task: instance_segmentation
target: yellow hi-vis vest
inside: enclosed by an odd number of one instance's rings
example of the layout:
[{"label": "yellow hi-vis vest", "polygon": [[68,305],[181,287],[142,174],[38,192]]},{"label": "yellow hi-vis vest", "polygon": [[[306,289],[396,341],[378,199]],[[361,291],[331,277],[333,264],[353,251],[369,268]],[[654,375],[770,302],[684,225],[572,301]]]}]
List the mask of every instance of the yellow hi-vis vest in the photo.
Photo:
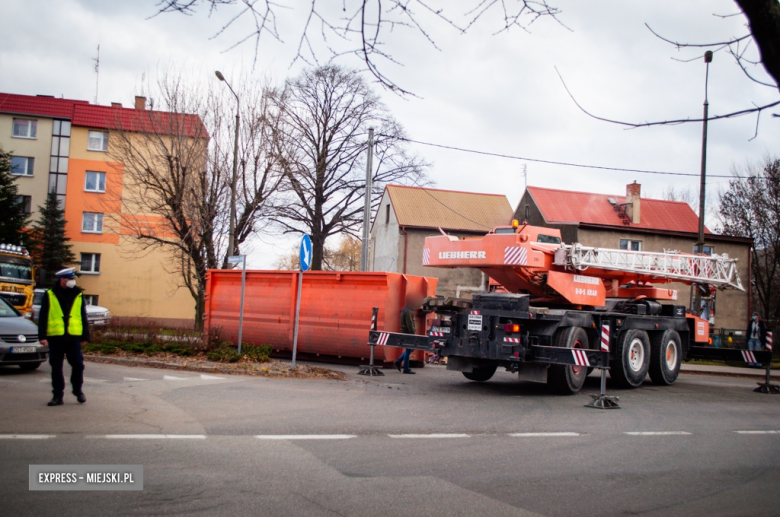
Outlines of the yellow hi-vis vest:
[{"label": "yellow hi-vis vest", "polygon": [[[65,318],[60,304],[57,298],[50,289],[47,293],[50,304],[48,316],[47,331],[47,336],[63,336],[65,333]],[[82,300],[82,293],[79,293],[74,300],[68,320],[68,334],[72,336],[81,336],[83,333],[83,324],[81,316]]]}]

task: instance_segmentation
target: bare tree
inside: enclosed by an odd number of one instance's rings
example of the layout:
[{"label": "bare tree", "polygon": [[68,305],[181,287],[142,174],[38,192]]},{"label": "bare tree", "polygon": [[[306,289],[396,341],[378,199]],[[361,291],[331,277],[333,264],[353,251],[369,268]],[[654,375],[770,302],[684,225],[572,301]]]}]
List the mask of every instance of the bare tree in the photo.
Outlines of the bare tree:
[{"label": "bare tree", "polygon": [[[232,119],[233,111],[221,93],[197,91],[180,76],[168,75],[156,84],[158,105],[163,110],[136,110],[129,116],[117,116],[109,148],[111,159],[120,165],[125,180],[120,192],[107,193],[104,211],[113,214],[115,231],[133,237],[126,251],[130,253],[143,253],[161,249],[169,258],[168,268],[195,299],[196,325],[202,321],[206,271],[220,267],[226,250],[227,216],[230,199],[230,184],[233,147],[233,131],[225,121]],[[269,104],[264,99],[246,103],[239,149],[241,178],[237,195],[238,219],[236,234],[240,243],[258,227],[266,216],[266,207],[280,180],[278,168],[273,165],[272,138],[264,140],[270,131],[265,126],[275,118],[268,115]]]},{"label": "bare tree", "polygon": [[376,127],[378,136],[374,153],[372,203],[378,203],[384,184],[391,182],[417,183],[424,181],[423,170],[426,164],[406,152],[400,139],[404,132],[358,73],[332,66],[304,71],[299,77],[289,81],[274,95],[283,117],[280,125],[278,145],[279,160],[285,179],[283,193],[278,204],[275,220],[285,232],[305,232],[311,236],[313,248],[311,269],[318,270],[323,268],[323,254],[327,238],[333,235],[355,232],[362,221],[366,168],[366,138],[369,127]]},{"label": "bare tree", "polygon": [[[349,235],[344,235],[338,245],[335,249],[326,247],[323,253],[323,270],[330,271],[360,271],[360,263],[362,247],[362,241],[356,237]],[[300,269],[300,264],[298,250],[294,249],[287,255],[281,257],[274,263],[277,270],[296,270]]]},{"label": "bare tree", "polygon": [[721,196],[721,205],[720,212],[724,225],[724,234],[753,238],[753,251],[751,259],[752,278],[755,288],[753,292],[757,302],[756,306],[767,320],[780,320],[780,298],[778,294],[780,286],[780,159],[770,159],[761,167],[748,167],[749,177],[730,181],[729,187]]}]

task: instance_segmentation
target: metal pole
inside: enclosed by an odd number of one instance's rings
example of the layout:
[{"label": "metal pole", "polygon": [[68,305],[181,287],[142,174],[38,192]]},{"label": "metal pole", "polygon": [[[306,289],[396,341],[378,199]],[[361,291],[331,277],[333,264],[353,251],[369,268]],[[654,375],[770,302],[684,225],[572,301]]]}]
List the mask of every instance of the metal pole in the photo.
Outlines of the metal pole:
[{"label": "metal pole", "polygon": [[[235,237],[236,215],[236,192],[237,174],[238,148],[240,121],[240,101],[239,97],[221,72],[217,71],[215,73],[219,80],[225,83],[236,100],[236,117],[233,160],[231,184],[230,217],[229,223],[228,248],[227,256],[231,256],[235,255]],[[224,266],[227,267],[227,259]]]},{"label": "metal pole", "polygon": [[361,271],[368,271],[369,236],[370,228],[371,203],[373,158],[374,136],[374,128],[369,128],[368,146],[366,168],[366,184],[363,229],[363,238],[361,256]]},{"label": "metal pole", "polygon": [[704,253],[704,229],[705,209],[706,187],[706,161],[707,139],[708,113],[708,80],[709,64],[712,60],[712,51],[706,51],[704,57],[706,65],[705,80],[705,97],[703,107],[702,149],[701,154],[700,198],[699,201],[699,212],[698,241],[699,253]]},{"label": "metal pole", "polygon": [[296,369],[297,347],[299,328],[299,319],[301,300],[302,280],[303,276],[303,272],[301,269],[299,272],[296,305],[296,309],[294,325],[294,338],[292,360],[292,369]]},{"label": "metal pole", "polygon": [[246,256],[242,256],[242,270],[241,291],[240,306],[239,321],[238,344],[238,353],[241,354],[242,346],[243,321],[245,294],[246,265]]}]

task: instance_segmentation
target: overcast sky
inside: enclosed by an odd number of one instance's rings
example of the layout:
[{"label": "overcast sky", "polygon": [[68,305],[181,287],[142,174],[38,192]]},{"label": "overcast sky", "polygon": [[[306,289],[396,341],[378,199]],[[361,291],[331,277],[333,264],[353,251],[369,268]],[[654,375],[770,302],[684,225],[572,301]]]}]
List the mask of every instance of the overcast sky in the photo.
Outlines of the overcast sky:
[{"label": "overcast sky", "polygon": [[[746,33],[742,15],[723,19],[712,15],[738,12],[732,0],[657,0],[650,2],[619,0],[549,0],[563,10],[559,18],[565,27],[549,19],[540,19],[526,31],[516,29],[495,35],[502,21],[489,14],[465,35],[426,17],[426,29],[441,50],[434,48],[417,32],[399,29],[386,37],[387,49],[400,64],[381,63],[384,74],[417,96],[404,98],[379,89],[381,96],[412,139],[543,160],[698,174],[700,168],[701,128],[700,123],[629,130],[589,118],[571,102],[556,73],[556,66],[581,104],[600,116],[636,122],[701,116],[705,67],[701,58],[689,63],[672,60],[699,57],[703,49],[678,50],[649,33],[644,23],[673,40],[696,42],[721,41]],[[217,81],[212,71],[220,68],[229,79],[251,72],[278,82],[300,71],[305,63],[292,64],[309,1],[285,2],[294,8],[279,11],[279,29],[284,42],[262,38],[255,61],[254,40],[228,51],[248,30],[248,18],[215,37],[224,22],[237,12],[228,6],[209,17],[206,8],[192,16],[171,13],[154,17],[157,0],[4,0],[0,27],[5,39],[0,51],[0,91],[27,95],[44,94],[94,101],[96,82],[93,59],[100,44],[99,104],[116,101],[130,107],[134,96],[143,93],[144,80],[173,63],[205,81]],[[505,194],[514,207],[523,193],[522,163],[528,163],[528,185],[624,195],[626,182],[639,181],[644,193],[659,197],[667,185],[698,191],[698,178],[602,171],[487,157],[415,145],[415,152],[434,164],[427,174],[438,188]],[[709,125],[708,174],[725,175],[733,168],[777,154],[780,120],[764,113],[755,139],[756,116],[713,122]],[[751,83],[727,54],[721,50],[710,65],[710,115],[715,115],[777,100],[778,91]],[[265,239],[253,248],[249,265],[269,268],[277,255],[290,249],[291,239]],[[455,19],[478,2],[462,0],[440,2]],[[347,56],[337,62],[357,69],[361,62]],[[713,190],[724,186],[726,179],[714,178],[708,183]],[[754,76],[769,81],[762,67],[755,67]],[[315,50],[324,58],[328,53],[315,42]]]}]

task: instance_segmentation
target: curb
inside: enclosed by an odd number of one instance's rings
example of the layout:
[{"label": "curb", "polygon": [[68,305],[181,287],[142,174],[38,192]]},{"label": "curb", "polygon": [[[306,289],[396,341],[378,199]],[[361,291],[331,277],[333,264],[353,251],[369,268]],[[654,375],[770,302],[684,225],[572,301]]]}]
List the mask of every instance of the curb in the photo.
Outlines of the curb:
[{"label": "curb", "polygon": [[323,372],[322,374],[307,375],[300,372],[283,372],[252,370],[239,370],[226,368],[184,365],[176,363],[168,363],[161,361],[143,361],[130,358],[89,355],[84,355],[84,359],[91,362],[107,364],[112,364],[184,371],[191,371],[205,373],[215,373],[231,375],[241,375],[276,378],[320,379],[333,380],[346,380],[346,375],[335,371],[322,368]]}]

